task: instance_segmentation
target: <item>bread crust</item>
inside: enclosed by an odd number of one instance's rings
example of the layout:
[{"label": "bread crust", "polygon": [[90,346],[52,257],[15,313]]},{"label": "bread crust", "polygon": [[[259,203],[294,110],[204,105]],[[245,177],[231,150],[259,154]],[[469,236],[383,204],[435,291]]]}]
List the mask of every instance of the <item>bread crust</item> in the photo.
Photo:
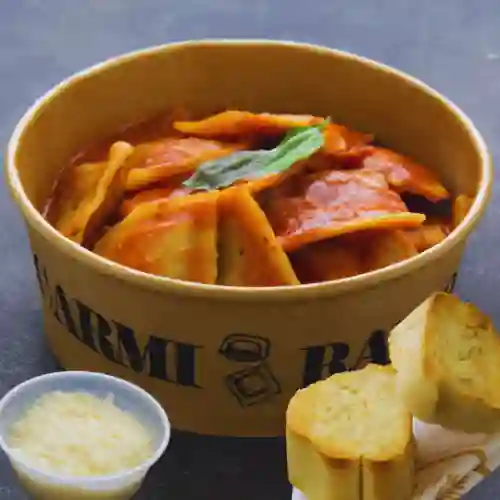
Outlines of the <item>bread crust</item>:
[{"label": "bread crust", "polygon": [[380,461],[370,460],[365,458],[362,462],[362,495],[361,500],[392,500],[411,499],[413,494],[415,468],[414,466],[415,444],[413,437],[402,454],[394,457],[388,461]]},{"label": "bread crust", "polygon": [[290,402],[287,412],[287,425],[286,429],[287,445],[288,473],[290,483],[303,492],[308,500],[410,500],[414,484],[414,448],[412,418],[396,397],[394,370],[390,367],[369,365],[362,370],[335,375],[298,392]]},{"label": "bread crust", "polygon": [[489,318],[470,303],[462,302],[457,296],[439,292],[430,297],[394,328],[389,337],[389,349],[391,361],[397,373],[396,382],[398,394],[411,413],[422,421],[469,433],[492,433],[500,431],[500,397],[498,389],[500,385],[500,339]]},{"label": "bread crust", "polygon": [[361,464],[359,459],[338,459],[330,458],[317,451],[308,439],[287,428],[286,436],[288,475],[290,483],[306,495],[307,500],[361,500],[361,485],[360,468]]}]

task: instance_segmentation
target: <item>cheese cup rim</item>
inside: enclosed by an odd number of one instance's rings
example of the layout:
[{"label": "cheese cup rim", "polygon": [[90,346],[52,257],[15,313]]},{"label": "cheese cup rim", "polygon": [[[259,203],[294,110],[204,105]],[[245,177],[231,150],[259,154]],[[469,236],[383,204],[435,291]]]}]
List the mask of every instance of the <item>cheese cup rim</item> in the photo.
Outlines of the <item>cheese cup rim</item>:
[{"label": "cheese cup rim", "polygon": [[[154,397],[141,387],[121,378],[103,373],[80,370],[66,370],[39,375],[26,380],[10,389],[0,400],[0,415],[12,400],[17,397],[24,390],[34,384],[48,380],[79,378],[92,378],[96,380],[105,380],[111,385],[124,387],[129,391],[141,396],[157,413],[162,423],[163,429],[163,437],[153,453],[149,458],[138,465],[112,474],[84,476],[72,476],[44,471],[30,464],[14,449],[7,443],[5,435],[0,432],[0,447],[8,457],[14,467],[18,464],[28,471],[36,474],[37,478],[30,478],[37,482],[46,481],[50,484],[65,487],[70,487],[85,484],[90,485],[89,490],[100,491],[99,486],[109,482],[122,481],[126,486],[128,478],[140,475],[142,479],[147,472],[161,457],[165,452],[171,439],[171,426],[167,413]],[[71,392],[87,392],[76,389]],[[110,491],[116,489],[110,487]],[[141,423],[138,417],[137,422]]]}]

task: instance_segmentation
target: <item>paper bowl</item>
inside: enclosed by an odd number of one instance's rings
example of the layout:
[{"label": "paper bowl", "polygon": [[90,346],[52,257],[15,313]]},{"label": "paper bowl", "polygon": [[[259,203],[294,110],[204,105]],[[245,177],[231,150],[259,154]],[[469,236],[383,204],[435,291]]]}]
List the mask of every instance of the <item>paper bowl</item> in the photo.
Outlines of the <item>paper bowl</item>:
[{"label": "paper bowl", "polygon": [[[237,436],[273,436],[283,434],[285,407],[296,389],[330,373],[362,366],[368,360],[387,362],[385,333],[432,292],[445,288],[456,272],[468,237],[485,211],[492,181],[492,169],[487,148],[471,121],[451,102],[421,82],[394,69],[357,56],[320,47],[289,42],[249,40],[231,41],[208,40],[171,44],[128,54],[105,62],[70,77],[38,100],[18,123],[8,146],[6,171],[8,183],[26,223],[43,300],[45,330],[51,348],[62,365],[68,369],[100,371],[128,379],[147,389],[166,407],[174,428],[205,434]],[[330,283],[274,288],[234,288],[187,283],[140,273],[98,257],[63,237],[46,222],[40,212],[61,167],[81,148],[121,128],[124,124],[138,121],[177,104],[201,114],[222,108],[239,108],[247,110],[331,115],[334,120],[375,134],[380,141],[431,166],[453,193],[467,193],[476,199],[461,225],[442,243],[412,259],[367,274]]]}]

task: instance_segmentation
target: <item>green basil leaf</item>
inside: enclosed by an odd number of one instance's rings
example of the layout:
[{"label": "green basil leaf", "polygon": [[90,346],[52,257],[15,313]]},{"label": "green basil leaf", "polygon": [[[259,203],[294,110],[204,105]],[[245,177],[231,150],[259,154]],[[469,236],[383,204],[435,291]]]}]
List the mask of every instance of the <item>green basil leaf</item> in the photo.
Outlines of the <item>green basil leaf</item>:
[{"label": "green basil leaf", "polygon": [[286,170],[295,163],[308,158],[317,151],[324,145],[324,137],[322,132],[328,122],[328,120],[320,124],[292,129],[278,146],[269,152],[269,162],[262,170],[262,175],[281,172]]},{"label": "green basil leaf", "polygon": [[240,180],[248,180],[260,178],[268,175],[285,171],[297,162],[308,158],[324,145],[324,138],[322,132],[329,120],[312,126],[298,127],[289,131],[279,145],[270,150],[242,151],[214,160],[208,161],[201,164],[193,175],[182,184],[186,187],[195,190],[212,190],[227,187]]},{"label": "green basil leaf", "polygon": [[268,159],[268,150],[257,150],[255,151],[240,151],[218,159],[202,163],[192,176],[182,183],[184,186],[190,189],[201,190],[212,190],[227,187],[242,179],[250,179],[265,166]]}]

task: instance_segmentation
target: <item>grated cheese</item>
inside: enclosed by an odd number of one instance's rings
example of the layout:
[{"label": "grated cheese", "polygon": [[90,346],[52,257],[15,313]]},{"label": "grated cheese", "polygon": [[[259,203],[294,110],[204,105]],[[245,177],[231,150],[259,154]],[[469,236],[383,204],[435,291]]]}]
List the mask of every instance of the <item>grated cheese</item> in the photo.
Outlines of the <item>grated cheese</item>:
[{"label": "grated cheese", "polygon": [[87,393],[79,392],[68,393],[62,392],[51,392],[40,397],[21,419],[11,426],[9,438],[9,444],[30,466],[49,473],[68,476],[101,476],[120,472],[138,466],[152,455],[153,449],[151,437],[147,431],[133,416],[114,405],[112,396],[102,399]]}]

